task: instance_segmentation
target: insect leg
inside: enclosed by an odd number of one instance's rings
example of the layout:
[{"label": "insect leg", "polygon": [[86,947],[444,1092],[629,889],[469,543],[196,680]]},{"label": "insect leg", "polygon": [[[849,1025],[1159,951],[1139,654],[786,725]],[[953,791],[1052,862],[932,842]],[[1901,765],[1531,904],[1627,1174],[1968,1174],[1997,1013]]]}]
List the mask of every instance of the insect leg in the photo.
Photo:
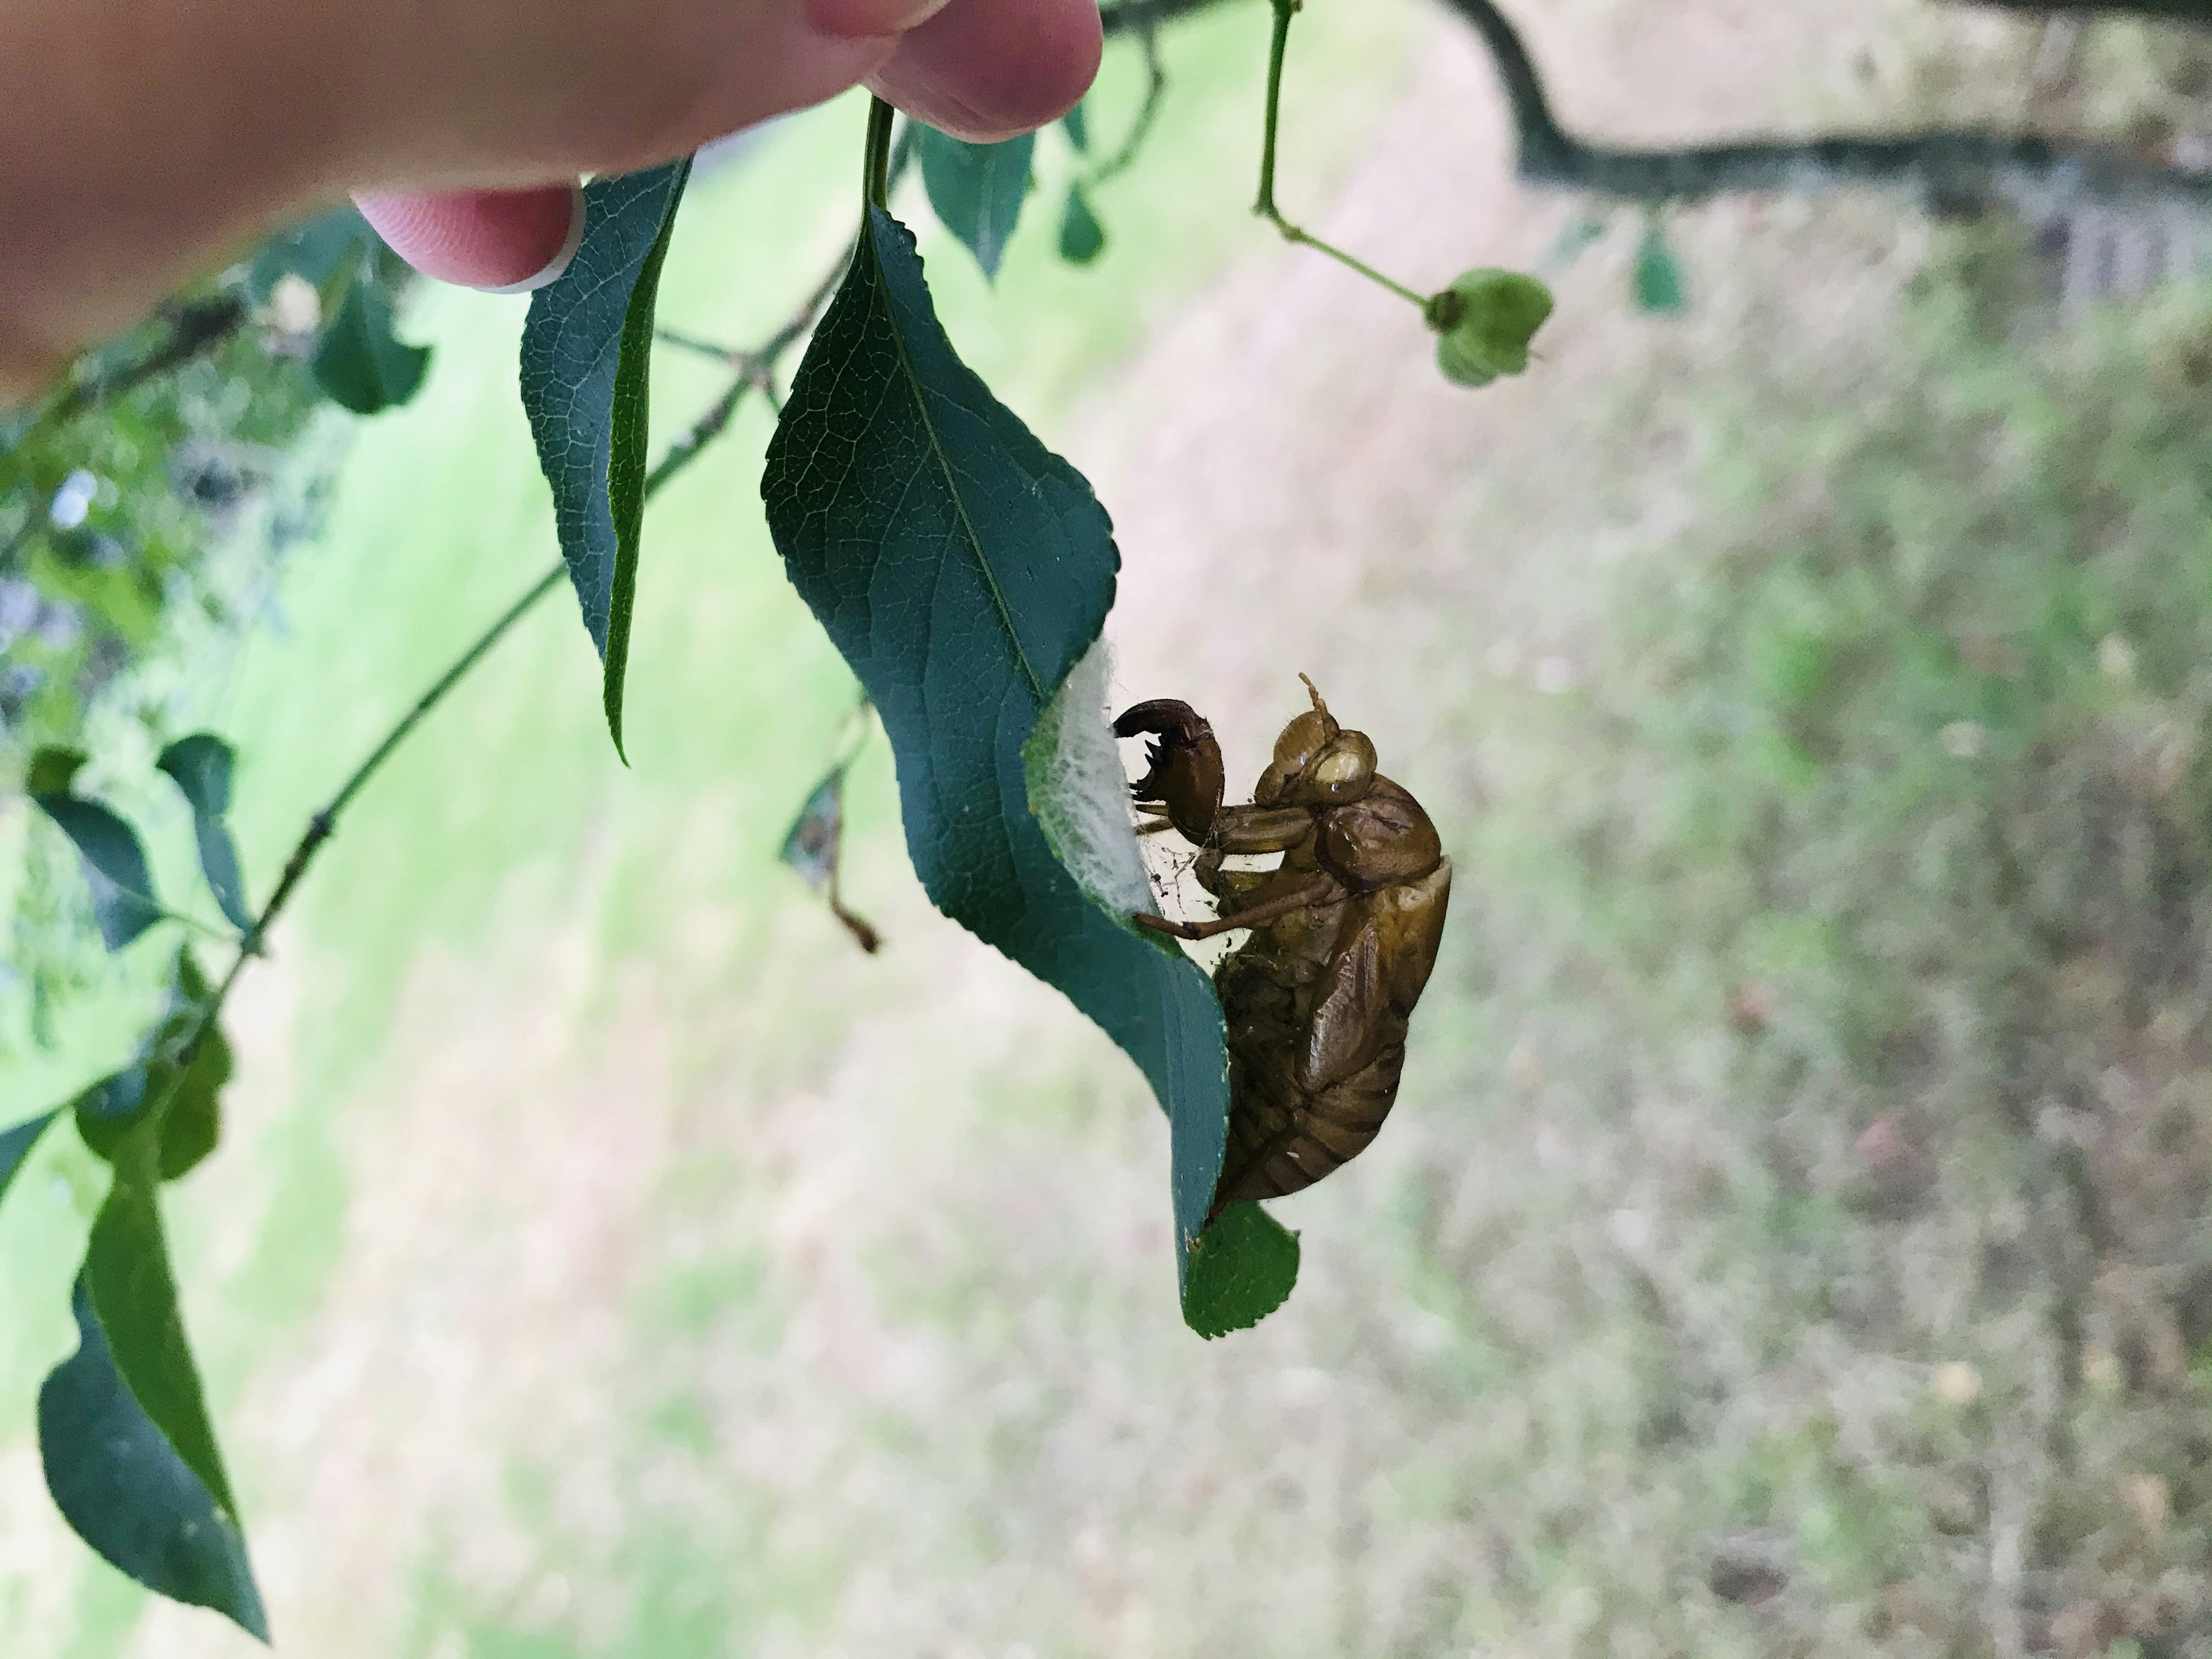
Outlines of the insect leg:
[{"label": "insect leg", "polygon": [[1340,892],[1334,880],[1323,878],[1306,886],[1251,908],[1206,923],[1179,923],[1155,915],[1139,913],[1133,917],[1139,926],[1186,940],[1200,941],[1228,932],[1253,927],[1300,909],[1330,901]]}]

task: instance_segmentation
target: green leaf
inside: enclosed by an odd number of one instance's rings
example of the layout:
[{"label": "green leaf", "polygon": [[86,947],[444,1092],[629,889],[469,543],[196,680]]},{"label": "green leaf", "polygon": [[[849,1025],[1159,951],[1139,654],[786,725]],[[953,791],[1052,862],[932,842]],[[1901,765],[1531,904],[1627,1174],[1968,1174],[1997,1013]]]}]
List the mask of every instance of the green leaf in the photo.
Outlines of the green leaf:
[{"label": "green leaf", "polygon": [[[927,891],[944,912],[1066,996],[1133,1058],[1170,1116],[1175,1214],[1186,1251],[1201,1230],[1219,1173],[1228,1110],[1222,1014],[1210,982],[1188,957],[1134,929],[1129,910],[1151,900],[1128,826],[1126,793],[1104,720],[1103,678],[1090,675],[1084,698],[1054,696],[1094,642],[1113,599],[1119,560],[1107,516],[1079,473],[1040,443],[958,359],[934,316],[911,234],[885,212],[870,210],[851,271],[811,343],[769,453],[763,484],[769,525],[792,580],[861,681],[893,745],[909,854]],[[1031,765],[1047,743],[1066,748],[1063,729],[1097,743],[1110,775],[1097,819],[1127,849],[1127,884],[1114,890],[1096,872],[1079,882],[1032,811]]]},{"label": "green leaf", "polygon": [[939,220],[969,248],[988,278],[994,279],[1030,186],[1035,136],[1030,133],[997,143],[975,144],[953,138],[928,126],[917,129],[917,148],[928,198]]},{"label": "green leaf", "polygon": [[225,917],[242,931],[251,928],[252,918],[246,896],[234,843],[225,821],[231,798],[234,755],[229,744],[218,737],[203,732],[180,738],[167,746],[157,760],[157,767],[177,784],[193,812],[198,848],[204,875]]},{"label": "green leaf", "polygon": [[278,281],[287,274],[296,274],[321,290],[348,262],[358,262],[363,253],[379,246],[377,237],[356,210],[348,205],[305,221],[271,238],[256,252],[247,269],[247,289],[254,304],[265,306]]},{"label": "green leaf", "polygon": [[603,699],[611,738],[622,752],[622,706],[640,549],[648,432],[649,369],[658,283],[691,166],[688,158],[645,173],[596,180],[586,189],[586,228],[575,258],[565,276],[532,296],[520,355],[521,397],[555,505],[556,532],[586,628],[604,665]]},{"label": "green leaf", "polygon": [[22,1167],[45,1132],[59,1115],[59,1111],[50,1111],[0,1133],[0,1199],[3,1199],[14,1178]]},{"label": "green leaf", "polygon": [[218,1023],[202,1027],[212,995],[187,950],[179,952],[166,1013],[133,1064],[92,1085],[71,1103],[80,1136],[95,1154],[118,1166],[142,1139],[156,1150],[155,1165],[161,1180],[173,1180],[190,1171],[216,1146],[221,1132],[221,1092],[234,1072],[234,1055]]},{"label": "green leaf", "polygon": [[94,1302],[88,1267],[72,1296],[80,1347],[49,1376],[38,1395],[38,1432],[46,1484],[58,1510],[81,1538],[117,1569],[158,1595],[222,1613],[265,1644],[269,1638],[266,1617],[241,1534],[229,1509],[159,1426],[125,1376]]},{"label": "green leaf", "polygon": [[1685,284],[1680,265],[1667,240],[1662,226],[1656,219],[1648,222],[1638,249],[1634,274],[1635,297],[1639,308],[1650,314],[1666,314],[1680,311],[1685,307]]},{"label": "green leaf", "polygon": [[[119,951],[163,917],[143,847],[132,825],[106,806],[64,790],[32,793],[31,799],[70,839],[78,850],[90,890],[95,921],[106,949]],[[73,780],[75,766],[48,761],[38,781]]]},{"label": "green leaf", "polygon": [[1185,1318],[1193,1329],[1209,1340],[1255,1326],[1286,1301],[1297,1281],[1300,1255],[1297,1235],[1281,1227],[1256,1203],[1246,1200],[1229,1205],[1205,1231],[1191,1255],[1184,1297]]},{"label": "green leaf", "polygon": [[363,276],[350,284],[343,302],[320,333],[310,366],[316,383],[332,401],[357,415],[371,416],[410,401],[427,375],[430,349],[406,344],[395,337],[392,298],[381,284]]},{"label": "green leaf", "polygon": [[231,803],[234,754],[228,744],[211,733],[199,732],[175,740],[164,749],[157,759],[156,768],[173,781],[196,815],[220,820],[226,816]]},{"label": "green leaf", "polygon": [[1066,200],[1060,233],[1059,251],[1063,259],[1076,264],[1088,264],[1102,252],[1106,244],[1106,234],[1079,186],[1071,186]]},{"label": "green leaf", "polygon": [[846,768],[842,764],[831,769],[814,788],[788,830],[779,854],[782,861],[797,872],[810,887],[819,892],[829,889],[836,878],[840,860],[842,817],[842,791]]},{"label": "green leaf", "polygon": [[1090,146],[1087,125],[1086,103],[1079,101],[1061,118],[1061,125],[1071,143],[1079,153],[1088,153]]},{"label": "green leaf", "polygon": [[24,787],[26,793],[34,798],[42,794],[70,794],[75,777],[87,762],[88,757],[81,750],[55,747],[42,747],[34,752],[27,766]]}]

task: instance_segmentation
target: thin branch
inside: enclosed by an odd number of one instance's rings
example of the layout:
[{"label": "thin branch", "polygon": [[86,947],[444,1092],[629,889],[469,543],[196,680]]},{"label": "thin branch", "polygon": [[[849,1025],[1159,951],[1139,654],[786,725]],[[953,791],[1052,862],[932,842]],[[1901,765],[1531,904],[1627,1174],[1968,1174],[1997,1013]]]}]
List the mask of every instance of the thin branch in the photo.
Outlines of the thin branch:
[{"label": "thin branch", "polygon": [[2118,13],[2212,25],[2212,0],[1972,0],[1975,3],[2004,9],[2041,14],[2077,15],[2091,13]]},{"label": "thin branch", "polygon": [[[1663,149],[1629,148],[1588,142],[1566,131],[1557,119],[1534,59],[1516,27],[1492,0],[1439,0],[1481,38],[1506,92],[1518,143],[1517,174],[1524,182],[1644,204],[1688,202],[1744,192],[1804,194],[1851,185],[1908,189],[1929,205],[1954,211],[2002,203],[2039,219],[2069,203],[2128,201],[2212,206],[2212,173],[2159,166],[2121,145],[1983,129],[1923,129],[1898,133],[1750,138],[1729,143]],[[1102,15],[1109,36],[1164,24],[1226,3],[1228,0],[1123,0]],[[2212,21],[2212,0],[2128,0],[2093,9],[2136,10]],[[2014,9],[2054,10],[2033,0],[1989,0]]]},{"label": "thin branch", "polygon": [[1273,0],[1273,21],[1263,122],[1262,150],[1255,212],[1273,224],[1287,241],[1320,252],[1419,308],[1426,308],[1426,298],[1348,252],[1290,222],[1279,208],[1275,196],[1281,92],[1289,32],[1302,0]]},{"label": "thin branch", "polygon": [[1644,203],[1694,201],[1731,193],[1802,192],[1850,185],[1903,185],[1937,206],[1964,207],[2003,202],[2037,217],[2070,200],[2159,200],[2212,204],[2212,174],[2185,172],[2147,162],[2122,146],[1984,130],[1931,129],[1887,136],[1757,138],[1730,143],[1665,149],[1629,149],[1589,143],[1565,132],[1553,112],[1538,70],[1518,32],[1492,0],[1443,0],[1484,40],[1506,92],[1519,142],[1518,172],[1523,180]]},{"label": "thin branch", "polygon": [[1152,131],[1164,102],[1169,78],[1159,48],[1157,27],[1142,27],[1138,36],[1146,60],[1147,81],[1145,96],[1132,126],[1117,150],[1087,175],[1084,183],[1093,189],[1120,175],[1131,167]]},{"label": "thin branch", "polygon": [[[264,953],[267,933],[288,905],[318,853],[334,834],[341,814],[395,751],[442,701],[540,601],[560,586],[568,569],[558,562],[537,579],[428,687],[351,774],[329,803],[310,817],[270,896],[241,941],[240,952],[215,993],[191,1042],[195,1047],[216,1020],[225,1000],[248,958]],[[797,310],[755,351],[729,355],[738,368],[727,390],[670,448],[649,476],[642,491],[648,501],[686,467],[725,429],[746,391],[757,389],[775,404],[775,377],[781,362],[809,333],[835,295],[854,257],[849,246],[830,265]],[[910,124],[887,160],[885,185],[896,183],[910,163],[913,148]]]},{"label": "thin branch", "polygon": [[743,365],[749,355],[737,348],[727,347],[665,326],[655,326],[654,341],[734,367]]}]

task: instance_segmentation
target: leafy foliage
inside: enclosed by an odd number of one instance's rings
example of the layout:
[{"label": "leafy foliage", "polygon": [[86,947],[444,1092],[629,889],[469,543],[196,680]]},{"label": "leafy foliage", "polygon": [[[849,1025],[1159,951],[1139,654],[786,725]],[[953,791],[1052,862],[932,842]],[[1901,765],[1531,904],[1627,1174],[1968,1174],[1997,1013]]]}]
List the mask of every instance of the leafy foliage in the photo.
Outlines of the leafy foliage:
[{"label": "leafy foliage", "polygon": [[229,744],[214,734],[200,732],[177,740],[165,748],[155,764],[175,782],[193,812],[196,840],[203,873],[225,917],[243,932],[252,926],[251,908],[247,902],[235,847],[226,821],[231,798],[234,755]]},{"label": "leafy foliage", "polygon": [[1024,752],[1042,713],[1098,633],[1112,599],[1119,559],[1106,515],[1078,472],[1044,448],[959,361],[934,316],[910,231],[871,206],[853,266],[805,360],[770,449],[763,484],[769,525],[791,578],[875,702],[896,755],[908,851],[927,891],[946,914],[1066,995],[1138,1062],[1171,1118],[1176,1224],[1185,1255],[1201,1231],[1218,1172],[1227,1121],[1221,1012],[1206,978],[1179,952],[1154,943],[1087,892],[1055,854],[1031,810]]},{"label": "leafy foliage", "polygon": [[1104,251],[1106,234],[1080,185],[1070,185],[1065,202],[1058,245],[1060,256],[1072,264],[1088,264]]},{"label": "leafy foliage", "polygon": [[1662,224],[1655,217],[1647,222],[1636,253],[1633,279],[1637,304],[1643,312],[1654,314],[1670,314],[1680,311],[1686,303],[1684,282],[1680,264],[1668,242]]},{"label": "leafy foliage", "polygon": [[956,139],[929,127],[918,129],[917,149],[926,188],[933,210],[975,257],[987,277],[995,278],[1030,188],[1036,136],[1030,133],[997,143],[978,144]]},{"label": "leafy foliage", "polygon": [[587,629],[604,661],[603,695],[611,734],[622,748],[622,708],[641,528],[647,434],[649,365],[659,278],[690,171],[688,160],[637,174],[595,181],[586,188],[585,234],[572,266],[562,277],[533,296],[521,349],[521,396],[555,501],[556,530]]},{"label": "leafy foliage", "polygon": [[315,382],[335,403],[357,415],[370,416],[406,403],[418,390],[428,370],[430,350],[399,342],[394,332],[392,297],[378,285],[359,282],[349,286],[339,309],[320,336],[311,362]]},{"label": "leafy foliage", "polygon": [[58,1509],[82,1539],[115,1567],[149,1589],[173,1600],[222,1612],[252,1635],[268,1640],[267,1620],[234,1515],[139,1401],[115,1354],[94,1301],[88,1274],[76,1287],[72,1304],[79,1334],[79,1350],[50,1375],[39,1394],[38,1427],[46,1480]]},{"label": "leafy foliage", "polygon": [[236,1508],[182,1322],[159,1205],[159,1185],[187,1172],[215,1146],[219,1127],[219,1092],[231,1073],[231,1054],[216,1024],[211,993],[187,950],[178,956],[167,1014],[136,1063],[85,1091],[72,1105],[82,1139],[112,1168],[112,1185],[94,1224],[74,1296],[80,1348],[50,1376],[40,1396],[40,1437],[49,1487],[61,1511],[82,1537],[119,1570],[167,1596],[215,1608],[266,1640],[266,1622],[235,1518]]},{"label": "leafy foliage", "polygon": [[1183,1300],[1186,1320],[1194,1332],[1209,1340],[1252,1327],[1284,1304],[1295,1286],[1299,1264],[1298,1237],[1275,1222],[1258,1204],[1247,1200],[1228,1206],[1200,1237],[1190,1255]]},{"label": "leafy foliage", "polygon": [[69,838],[80,854],[102,941],[111,951],[122,950],[163,916],[144,851],[133,826],[110,808],[73,793],[73,782],[86,757],[79,751],[47,748],[33,757],[26,787],[33,801]]},{"label": "leafy foliage", "polygon": [[844,906],[841,892],[844,815],[843,795],[849,761],[840,761],[815,785],[787,831],[779,855],[823,902],[862,950],[872,954],[881,947],[882,939],[873,927]]}]

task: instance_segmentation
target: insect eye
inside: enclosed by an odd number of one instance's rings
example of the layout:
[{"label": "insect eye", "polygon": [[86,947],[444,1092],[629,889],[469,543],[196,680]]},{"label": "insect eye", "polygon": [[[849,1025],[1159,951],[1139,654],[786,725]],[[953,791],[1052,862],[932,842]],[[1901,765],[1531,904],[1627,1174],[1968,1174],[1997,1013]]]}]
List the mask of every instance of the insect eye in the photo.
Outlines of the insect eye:
[{"label": "insect eye", "polygon": [[1371,787],[1377,763],[1372,744],[1364,733],[1346,730],[1323,750],[1307,771],[1301,793],[1316,802],[1346,802],[1362,798]]}]

